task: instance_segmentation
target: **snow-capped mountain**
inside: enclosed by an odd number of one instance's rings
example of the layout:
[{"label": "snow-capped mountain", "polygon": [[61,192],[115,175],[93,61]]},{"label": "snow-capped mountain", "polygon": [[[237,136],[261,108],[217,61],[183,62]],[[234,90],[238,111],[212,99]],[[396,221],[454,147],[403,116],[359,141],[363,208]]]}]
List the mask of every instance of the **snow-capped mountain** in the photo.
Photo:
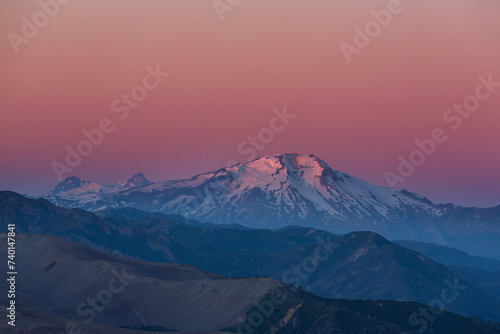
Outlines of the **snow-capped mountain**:
[{"label": "snow-capped mountain", "polygon": [[432,203],[424,197],[405,191],[377,186],[331,168],[322,160],[312,155],[286,154],[262,157],[251,162],[198,175],[190,179],[160,182],[141,188],[115,194],[109,197],[109,205],[130,206],[144,210],[178,214],[191,218],[217,223],[237,223],[251,227],[274,228],[292,225],[305,225],[340,233],[356,230],[373,230],[386,235],[409,235],[414,237],[423,233],[439,236],[431,218],[439,214]]},{"label": "snow-capped mountain", "polygon": [[[142,173],[137,173],[125,182],[120,182],[110,185],[98,182],[91,182],[82,180],[76,176],[72,176],[67,178],[61,182],[51,191],[42,196],[44,198],[52,202],[57,205],[73,208],[76,207],[86,208],[89,206],[95,208],[95,206],[107,201],[105,194],[113,193],[125,190],[152,184]],[[107,207],[105,204],[103,208]]]},{"label": "snow-capped mountain", "polygon": [[[375,231],[389,238],[401,238],[430,241],[446,244],[445,238],[452,234],[498,232],[500,228],[500,207],[493,209],[470,209],[447,205],[436,205],[424,197],[407,191],[377,186],[331,168],[322,160],[312,155],[284,154],[262,157],[251,162],[237,164],[231,167],[198,175],[188,179],[164,181],[126,190],[91,192],[82,193],[71,190],[54,198],[54,194],[44,197],[59,205],[94,210],[105,208],[131,207],[143,210],[181,215],[189,218],[221,224],[234,223],[260,228],[275,228],[293,225],[309,226],[338,233],[363,230]],[[460,220],[461,210],[475,213],[466,215]],[[72,180],[69,185],[59,185],[60,188],[71,187]],[[74,189],[86,189],[84,184]]]},{"label": "snow-capped mountain", "polygon": [[142,173],[136,173],[123,185],[123,189],[125,190],[144,186],[151,184],[153,183],[147,179]]}]

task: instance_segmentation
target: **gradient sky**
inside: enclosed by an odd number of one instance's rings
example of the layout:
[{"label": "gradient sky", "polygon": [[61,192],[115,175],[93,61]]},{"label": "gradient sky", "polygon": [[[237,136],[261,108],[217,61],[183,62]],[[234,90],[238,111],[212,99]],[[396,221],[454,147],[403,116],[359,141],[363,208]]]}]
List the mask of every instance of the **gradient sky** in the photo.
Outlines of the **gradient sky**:
[{"label": "gradient sky", "polygon": [[[471,206],[494,206],[500,204],[500,88],[455,132],[443,120],[443,112],[475,91],[479,75],[491,74],[500,82],[500,3],[496,0],[437,0],[401,1],[403,9],[349,65],[339,47],[341,42],[353,43],[355,26],[362,27],[373,19],[369,11],[385,9],[389,1],[261,0],[244,1],[220,20],[211,1],[189,0],[154,1],[150,0],[70,1],[16,53],[7,37],[10,32],[21,34],[24,15],[30,20],[41,9],[37,1],[9,1],[0,2],[0,188],[39,195],[53,188],[58,181],[51,167],[53,161],[64,162],[66,145],[74,147],[83,137],[81,130],[95,128],[102,118],[111,118],[117,128],[71,173],[84,179],[111,183],[126,179],[139,170],[153,181],[186,177],[225,166],[229,160],[244,161],[248,157],[237,152],[240,143],[269,125],[273,108],[286,107],[296,118],[261,151],[259,155],[292,152],[316,154],[334,168],[380,185],[386,185],[384,171],[396,171],[399,155],[407,156],[415,147],[412,141],[429,137],[433,128],[442,127],[450,137],[404,183],[397,186],[425,195],[435,202],[449,202]],[[171,74],[122,122],[109,106],[118,97],[143,81],[146,66],[157,66]]]}]

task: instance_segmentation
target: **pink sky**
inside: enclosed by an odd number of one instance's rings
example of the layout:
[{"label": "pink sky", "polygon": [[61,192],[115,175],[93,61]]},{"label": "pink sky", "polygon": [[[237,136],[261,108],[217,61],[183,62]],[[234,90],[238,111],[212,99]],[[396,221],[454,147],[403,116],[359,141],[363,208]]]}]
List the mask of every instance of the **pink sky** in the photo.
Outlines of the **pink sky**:
[{"label": "pink sky", "polygon": [[[474,93],[480,75],[500,79],[500,2],[492,0],[437,0],[401,1],[402,11],[348,64],[339,46],[343,42],[353,44],[355,26],[362,27],[373,19],[369,11],[386,9],[389,1],[304,1],[292,0],[244,1],[220,20],[211,1],[187,0],[153,1],[88,1],[74,0],[65,5],[16,53],[8,37],[9,32],[20,34],[24,15],[30,20],[41,9],[37,1],[5,1],[0,3],[0,74],[0,188],[31,194],[41,194],[53,188],[58,181],[51,166],[52,161],[64,162],[66,145],[74,147],[83,139],[82,130],[96,127],[103,118],[110,118],[116,127],[71,174],[85,179],[113,183],[140,171],[153,181],[185,177],[222,167],[230,160],[245,161],[247,156],[238,153],[238,145],[270,124],[273,108],[287,107],[288,111],[298,116],[261,151],[260,155],[290,152],[313,153],[335,168],[379,185],[385,185],[384,172],[397,170],[399,155],[407,156],[415,147],[412,141],[429,137],[433,128],[442,127],[450,138],[403,183],[396,186],[425,195],[435,202],[451,202],[463,205],[492,206],[500,204],[500,87],[455,132],[443,120],[444,111]],[[109,107],[113,101],[142,82],[147,66],[154,68],[157,64],[169,74],[123,122]]]}]

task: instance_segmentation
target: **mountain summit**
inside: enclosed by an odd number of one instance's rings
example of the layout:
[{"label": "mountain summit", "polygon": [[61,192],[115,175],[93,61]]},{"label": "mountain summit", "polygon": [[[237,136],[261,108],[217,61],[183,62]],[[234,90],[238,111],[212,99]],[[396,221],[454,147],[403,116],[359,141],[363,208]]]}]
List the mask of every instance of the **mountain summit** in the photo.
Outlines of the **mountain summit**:
[{"label": "mountain summit", "polygon": [[69,191],[73,189],[82,187],[85,183],[89,183],[84,181],[83,181],[79,178],[75,176],[70,176],[72,177],[68,177],[57,185],[54,190],[54,192],[60,193],[61,192],[65,192]]},{"label": "mountain summit", "polygon": [[140,172],[135,174],[126,182],[120,182],[110,185],[99,182],[93,182],[85,181],[75,176],[68,177],[61,182],[51,191],[42,196],[44,198],[58,205],[65,207],[80,207],[85,208],[90,202],[92,206],[96,203],[100,203],[105,200],[107,194],[135,188],[151,184],[151,182]]},{"label": "mountain summit", "polygon": [[134,174],[123,187],[125,189],[129,189],[145,186],[151,184],[153,183],[147,179],[141,172]]}]

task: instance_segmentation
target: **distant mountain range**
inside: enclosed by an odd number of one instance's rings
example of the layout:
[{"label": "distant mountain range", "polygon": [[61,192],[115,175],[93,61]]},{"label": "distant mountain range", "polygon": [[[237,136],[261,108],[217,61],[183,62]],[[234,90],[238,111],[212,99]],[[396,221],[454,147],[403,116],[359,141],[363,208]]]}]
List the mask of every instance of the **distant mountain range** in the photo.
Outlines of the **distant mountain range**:
[{"label": "distant mountain range", "polygon": [[[201,223],[176,216],[168,218],[158,217],[158,213],[141,212],[136,209],[109,209],[101,212],[101,216],[79,209],[60,208],[43,199],[28,199],[11,192],[0,192],[0,224],[5,230],[7,224],[15,221],[19,233],[47,234],[66,238],[100,250],[141,260],[188,264],[221,275],[231,277],[264,276],[272,277],[300,287],[305,290],[331,298],[366,299],[430,302],[439,296],[448,285],[466,286],[454,302],[446,306],[447,310],[464,315],[472,315],[486,319],[500,320],[500,300],[487,289],[481,290],[473,282],[464,280],[453,270],[431,260],[421,254],[399,246],[372,232],[357,232],[339,236],[305,227],[289,227],[273,231],[265,229],[254,230],[237,226],[233,227]],[[326,257],[311,271],[304,260],[316,256],[318,246],[323,243],[332,244],[332,253]],[[471,277],[480,285],[486,277],[476,276]],[[123,217],[132,210],[135,219],[128,219]]]},{"label": "distant mountain range", "polygon": [[107,197],[103,195],[153,184],[141,173],[137,173],[125,182],[119,182],[109,185],[99,182],[94,182],[84,181],[75,176],[68,177],[62,182],[57,185],[54,189],[43,196],[45,198],[53,202],[58,205],[63,206],[73,207],[75,202],[89,201],[89,203],[96,202],[103,200]]},{"label": "distant mountain range", "polygon": [[60,206],[94,211],[110,208],[134,208],[146,211],[165,213],[217,224],[239,224],[254,228],[279,228],[293,225],[306,226],[338,233],[346,233],[354,231],[374,231],[390,239],[404,239],[437,243],[462,249],[473,255],[484,256],[500,259],[500,205],[494,208],[468,208],[447,204],[434,204],[423,196],[404,190],[377,186],[331,168],[322,160],[312,155],[285,154],[262,157],[250,162],[202,174],[186,179],[151,183],[140,173],[137,182],[127,183],[130,188],[113,186],[105,187],[96,183],[82,181],[75,177],[66,179],[43,197]]},{"label": "distant mountain range", "polygon": [[[228,278],[182,264],[165,264],[137,261],[97,251],[79,244],[52,236],[42,235],[20,234],[17,239],[19,264],[18,291],[17,328],[8,327],[4,320],[0,325],[3,334],[20,333],[35,334],[66,333],[70,327],[73,333],[120,334],[132,333],[128,329],[135,329],[134,333],[156,332],[160,333],[175,332],[195,334],[210,333],[302,333],[306,334],[327,333],[368,333],[391,334],[405,333],[466,334],[493,334],[498,332],[495,324],[463,317],[445,311],[430,322],[421,318],[417,324],[409,321],[409,315],[428,310],[427,306],[417,303],[386,301],[355,301],[326,299],[316,296],[269,278]],[[0,256],[6,257],[7,237],[5,233],[0,235]],[[5,293],[9,288],[4,279],[0,284],[0,292]]]},{"label": "distant mountain range", "polygon": [[448,266],[463,266],[488,271],[496,271],[500,272],[500,261],[492,259],[479,257],[475,256],[471,256],[464,252],[456,249],[444,246],[428,243],[405,240],[397,240],[396,243],[425,255],[430,258],[440,263],[442,263]]}]

